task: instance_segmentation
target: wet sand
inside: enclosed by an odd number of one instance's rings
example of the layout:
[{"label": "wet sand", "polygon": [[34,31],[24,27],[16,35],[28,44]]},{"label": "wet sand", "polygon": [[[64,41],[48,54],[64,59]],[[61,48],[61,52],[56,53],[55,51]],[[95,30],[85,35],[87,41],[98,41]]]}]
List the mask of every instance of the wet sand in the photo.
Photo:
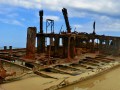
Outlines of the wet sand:
[{"label": "wet sand", "polygon": [[92,78],[78,83],[61,89],[59,90],[120,90],[120,67],[117,68],[113,69],[110,71],[102,74],[98,76],[96,76]]}]

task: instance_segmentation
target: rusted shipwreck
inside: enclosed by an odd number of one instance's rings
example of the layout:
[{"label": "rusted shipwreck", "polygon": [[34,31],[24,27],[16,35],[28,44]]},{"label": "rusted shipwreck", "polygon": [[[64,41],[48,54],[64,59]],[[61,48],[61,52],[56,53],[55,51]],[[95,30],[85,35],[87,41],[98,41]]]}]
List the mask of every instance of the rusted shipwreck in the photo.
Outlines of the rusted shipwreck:
[{"label": "rusted shipwreck", "polygon": [[[52,75],[51,73],[67,74],[71,76],[69,77],[68,75],[68,82],[66,82],[66,78],[65,77],[62,76],[62,78],[65,78],[64,80],[59,82],[54,88],[57,89],[67,85],[68,85],[72,84],[78,81],[73,81],[70,82],[69,79],[72,76],[79,76],[79,81],[81,81],[83,77],[79,75],[83,73],[93,73],[90,75],[86,75],[86,77],[95,75],[97,70],[101,72],[105,70],[107,70],[105,66],[109,68],[113,66],[119,65],[119,61],[112,57],[118,57],[120,53],[120,37],[109,36],[101,35],[96,34],[95,29],[95,21],[93,24],[93,32],[91,33],[80,32],[74,31],[72,33],[71,28],[69,23],[67,9],[63,8],[62,11],[65,21],[66,27],[66,31],[60,31],[59,33],[55,33],[54,28],[54,20],[50,19],[46,19],[46,33],[43,29],[43,15],[44,13],[42,9],[39,13],[40,19],[40,29],[38,33],[37,32],[37,28],[35,27],[28,27],[27,32],[27,37],[26,48],[16,49],[12,49],[12,45],[11,47],[10,45],[8,50],[6,45],[3,50],[0,50],[0,54],[1,68],[6,68],[7,64],[11,65],[11,64],[16,66],[17,67],[22,68],[20,69],[22,72],[23,76],[30,73],[33,73],[43,77],[51,78],[60,80],[59,79],[58,77]],[[15,81],[14,76],[13,77],[6,79],[4,78],[3,82],[7,82],[7,81],[11,80]],[[50,27],[51,32],[47,32]],[[18,78],[22,77],[18,74]],[[11,73],[10,76],[14,74],[16,73]],[[46,88],[50,89],[50,86]],[[48,46],[47,43],[50,42]],[[50,40],[48,42],[47,38],[48,39]],[[0,74],[1,77],[3,75],[1,74]],[[36,48],[36,44],[37,42],[37,46]]]}]

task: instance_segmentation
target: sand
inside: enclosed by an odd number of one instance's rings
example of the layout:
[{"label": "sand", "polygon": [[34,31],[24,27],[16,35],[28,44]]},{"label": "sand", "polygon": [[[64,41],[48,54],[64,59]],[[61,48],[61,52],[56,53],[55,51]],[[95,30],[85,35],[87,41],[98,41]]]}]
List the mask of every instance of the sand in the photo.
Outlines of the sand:
[{"label": "sand", "polygon": [[[42,90],[44,89],[40,86],[43,84],[48,83],[52,81],[53,81],[53,79],[47,78],[43,78],[39,76],[36,76],[29,78],[18,81],[12,82],[13,83],[8,83],[0,85],[3,89],[4,90]],[[1,89],[0,88],[0,90],[1,90]]]},{"label": "sand", "polygon": [[92,78],[78,83],[71,86],[66,87],[59,90],[120,90],[120,67],[119,67],[115,69],[112,69],[111,71],[104,73],[103,74]]}]

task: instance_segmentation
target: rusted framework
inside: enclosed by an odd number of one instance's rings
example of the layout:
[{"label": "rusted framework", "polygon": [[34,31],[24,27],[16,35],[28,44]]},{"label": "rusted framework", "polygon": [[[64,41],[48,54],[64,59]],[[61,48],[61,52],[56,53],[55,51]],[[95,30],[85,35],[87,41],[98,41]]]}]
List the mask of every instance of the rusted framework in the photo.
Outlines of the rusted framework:
[{"label": "rusted framework", "polygon": [[46,33],[47,33],[49,26],[52,34],[53,32],[54,34],[54,20],[50,19],[47,19],[46,22]]},{"label": "rusted framework", "polygon": [[[83,48],[87,49],[91,52],[95,52],[97,51],[108,54],[114,54],[119,55],[120,45],[120,37],[107,36],[103,35],[97,35],[95,31],[95,21],[93,24],[93,32],[89,34],[88,33],[76,32],[77,31],[72,32],[70,27],[68,18],[67,9],[63,8],[62,10],[65,21],[66,27],[67,32],[62,32],[58,33],[60,34],[54,33],[54,20],[48,19],[47,20],[46,24],[46,28],[51,25],[51,33],[43,33],[43,11],[40,11],[40,32],[38,33],[36,33],[37,43],[37,53],[39,54],[43,53],[47,53],[51,55],[49,56],[56,57],[68,58],[69,61],[71,59],[69,58],[73,58],[78,54],[78,50],[79,48]],[[50,39],[50,45],[45,46],[45,39],[48,38]],[[26,50],[28,50],[27,52],[33,51],[32,47],[28,49]],[[60,38],[62,42],[62,47],[60,44]],[[35,42],[33,41],[29,42],[29,44],[30,46],[32,42]],[[29,38],[28,41],[32,40],[34,39]],[[34,51],[31,53],[34,54],[35,54]],[[29,53],[27,53],[27,56],[29,56]],[[35,47],[34,45],[33,47]]]}]

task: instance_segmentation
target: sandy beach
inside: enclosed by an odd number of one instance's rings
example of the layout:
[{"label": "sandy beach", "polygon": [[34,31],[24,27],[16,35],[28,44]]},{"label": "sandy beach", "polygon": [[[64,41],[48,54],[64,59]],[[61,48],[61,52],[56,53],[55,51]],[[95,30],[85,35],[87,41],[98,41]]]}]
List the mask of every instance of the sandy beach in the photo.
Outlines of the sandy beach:
[{"label": "sandy beach", "polygon": [[120,67],[113,69],[110,71],[102,74],[98,76],[96,76],[87,80],[83,81],[73,85],[60,89],[61,90],[120,90]]}]

